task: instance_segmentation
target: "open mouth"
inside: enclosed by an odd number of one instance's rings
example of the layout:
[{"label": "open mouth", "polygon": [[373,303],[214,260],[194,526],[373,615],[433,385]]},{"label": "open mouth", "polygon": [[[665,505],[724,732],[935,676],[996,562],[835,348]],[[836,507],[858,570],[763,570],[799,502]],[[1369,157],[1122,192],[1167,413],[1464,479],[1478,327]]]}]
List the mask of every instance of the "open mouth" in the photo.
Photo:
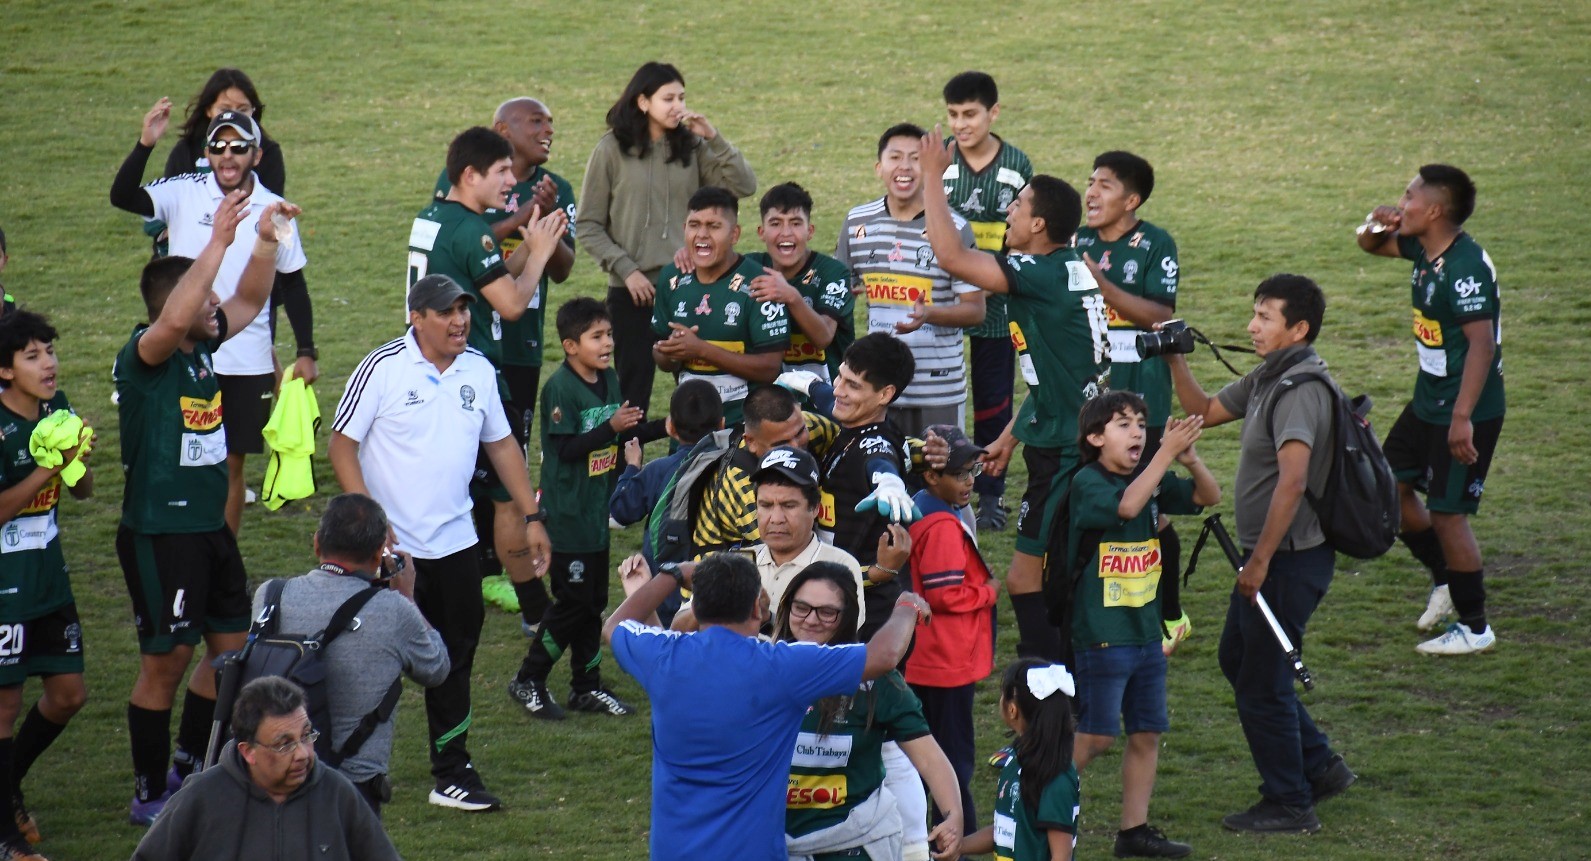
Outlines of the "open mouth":
[{"label": "open mouth", "polygon": [[898,190],[904,192],[908,192],[914,189],[917,181],[916,175],[904,174],[895,174],[891,179],[893,186]]},{"label": "open mouth", "polygon": [[1143,447],[1140,445],[1133,445],[1128,448],[1127,453],[1129,460],[1134,463],[1138,462],[1141,458]]},{"label": "open mouth", "polygon": [[711,257],[713,253],[713,245],[709,242],[697,242],[692,245],[693,252],[697,257],[706,259]]},{"label": "open mouth", "polygon": [[796,253],[798,247],[796,242],[792,241],[783,241],[776,243],[776,248],[781,254],[790,255]]}]

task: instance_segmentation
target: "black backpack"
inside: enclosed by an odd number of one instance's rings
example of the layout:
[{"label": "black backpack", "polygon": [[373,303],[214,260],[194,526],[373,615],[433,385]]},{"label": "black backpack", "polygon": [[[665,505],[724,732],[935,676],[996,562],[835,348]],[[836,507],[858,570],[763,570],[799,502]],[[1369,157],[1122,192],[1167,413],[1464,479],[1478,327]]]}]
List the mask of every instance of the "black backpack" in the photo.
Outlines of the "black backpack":
[{"label": "black backpack", "polygon": [[650,533],[654,561],[658,563],[690,561],[695,555],[692,540],[696,516],[708,479],[727,463],[735,449],[733,429],[721,429],[700,439],[683,459],[665,487],[650,516],[647,528]]},{"label": "black backpack", "polygon": [[1396,541],[1400,525],[1400,503],[1396,479],[1367,418],[1373,404],[1367,394],[1349,400],[1323,369],[1309,369],[1293,372],[1279,381],[1265,418],[1273,435],[1276,404],[1283,395],[1312,380],[1324,383],[1332,394],[1333,455],[1325,487],[1319,496],[1306,487],[1305,497],[1319,519],[1326,541],[1337,551],[1359,559],[1373,559],[1387,552]]},{"label": "black backpack", "polygon": [[395,680],[376,708],[367,714],[339,749],[333,746],[330,698],[326,682],[324,651],[341,633],[358,628],[356,616],[373,597],[386,589],[384,585],[373,585],[354,594],[339,606],[324,629],[309,636],[278,633],[280,597],[286,581],[274,578],[265,584],[264,606],[252,624],[243,650],[223,654],[218,674],[216,711],[205,766],[212,766],[228,733],[232,707],[237,691],[248,682],[267,676],[281,676],[294,682],[305,691],[307,713],[314,729],[321,733],[315,744],[317,758],[334,768],[358,752],[379,725],[391,717],[402,691],[401,677]]},{"label": "black backpack", "polygon": [[1103,466],[1096,462],[1074,467],[1056,478],[1062,485],[1051,525],[1042,566],[1042,594],[1050,623],[1060,628],[1063,663],[1072,665],[1072,625],[1075,597],[1082,569],[1092,554],[1084,549],[1098,544],[1104,529],[1085,529],[1074,547],[1069,543],[1070,511],[1070,486],[1077,473],[1084,469],[1092,468],[1104,472]]}]

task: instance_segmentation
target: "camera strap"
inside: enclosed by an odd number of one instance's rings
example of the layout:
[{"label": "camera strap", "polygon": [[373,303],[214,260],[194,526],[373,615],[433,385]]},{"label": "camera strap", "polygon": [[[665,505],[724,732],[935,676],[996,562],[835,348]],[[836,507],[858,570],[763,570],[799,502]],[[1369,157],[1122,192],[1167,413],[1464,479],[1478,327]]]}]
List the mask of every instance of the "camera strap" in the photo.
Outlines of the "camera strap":
[{"label": "camera strap", "polygon": [[1233,344],[1219,345],[1215,344],[1198,329],[1188,326],[1187,331],[1191,333],[1196,341],[1208,347],[1219,362],[1235,375],[1241,377],[1245,373],[1232,365],[1222,354],[1222,350],[1255,355],[1256,351],[1252,348]]}]

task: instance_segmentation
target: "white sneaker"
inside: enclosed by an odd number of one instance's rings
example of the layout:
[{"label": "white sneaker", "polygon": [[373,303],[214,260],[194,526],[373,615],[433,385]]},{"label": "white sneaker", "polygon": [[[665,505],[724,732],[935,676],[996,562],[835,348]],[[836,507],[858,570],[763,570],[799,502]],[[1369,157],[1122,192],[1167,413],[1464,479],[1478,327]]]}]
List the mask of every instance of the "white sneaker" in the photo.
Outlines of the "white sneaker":
[{"label": "white sneaker", "polygon": [[1455,622],[1441,636],[1417,645],[1416,650],[1422,654],[1433,655],[1459,655],[1476,653],[1488,650],[1495,644],[1496,638],[1493,630],[1489,625],[1479,633],[1475,633],[1463,623]]},{"label": "white sneaker", "polygon": [[1451,598],[1449,585],[1444,585],[1433,587],[1429,595],[1427,606],[1417,623],[1417,628],[1422,631],[1430,631],[1455,611]]}]

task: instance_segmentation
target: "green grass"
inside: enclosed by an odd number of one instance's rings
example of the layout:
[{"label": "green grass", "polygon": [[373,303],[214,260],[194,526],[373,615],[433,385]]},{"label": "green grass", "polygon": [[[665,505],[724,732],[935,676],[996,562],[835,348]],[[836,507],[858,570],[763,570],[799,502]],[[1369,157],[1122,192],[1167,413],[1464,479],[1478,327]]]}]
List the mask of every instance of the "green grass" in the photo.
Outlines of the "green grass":
[{"label": "green grass", "polygon": [[[541,96],[559,119],[552,167],[576,184],[611,101],[639,61],[657,56],[682,66],[691,101],[748,155],[762,186],[794,178],[818,199],[819,247],[829,247],[845,209],[878,194],[871,170],[875,135],[896,120],[937,121],[941,82],[967,67],[993,72],[1005,95],[998,131],[1025,150],[1039,169],[1082,185],[1095,152],[1125,146],[1154,161],[1161,181],[1143,215],[1172,230],[1182,251],[1182,313],[1212,335],[1239,336],[1254,283],[1277,270],[1308,273],[1326,288],[1330,305],[1320,349],[1348,389],[1372,393],[1383,430],[1407,397],[1415,366],[1407,332],[1407,264],[1366,257],[1353,246],[1352,227],[1374,204],[1392,202],[1419,164],[1442,159],[1466,167],[1481,189],[1471,229],[1500,267],[1510,412],[1476,531],[1486,555],[1497,651],[1474,659],[1425,660],[1411,650],[1426,582],[1402,550],[1369,564],[1347,560],[1311,627],[1307,652],[1320,686],[1305,698],[1362,781],[1320,810],[1326,829],[1314,838],[1255,839],[1222,832],[1218,817],[1253,802],[1256,780],[1214,652],[1230,578],[1212,558],[1186,596],[1197,629],[1170,672],[1173,733],[1166,735],[1153,819],[1206,858],[1584,858],[1591,773],[1591,653],[1579,635],[1591,593],[1582,574],[1591,543],[1577,516],[1586,508],[1585,341],[1591,301],[1578,283],[1574,231],[1588,213],[1591,12],[1572,4],[1391,3],[841,4],[453,4],[280,2],[263,6],[93,0],[66,11],[57,3],[13,0],[0,20],[0,217],[12,254],[6,286],[59,325],[65,390],[100,433],[98,499],[64,505],[63,530],[90,651],[90,704],[28,779],[52,859],[126,857],[140,832],[123,824],[130,780],[123,704],[137,665],[126,596],[111,547],[120,494],[108,366],[140,313],[134,283],[148,249],[133,218],[108,207],[105,193],[147,107],[162,94],[183,103],[216,65],[240,65],[256,77],[288,163],[288,196],[302,205],[328,412],[357,360],[396,330],[408,222],[424,203],[450,137],[514,94]],[[523,653],[516,619],[492,613],[477,664],[475,756],[509,811],[471,818],[426,806],[420,696],[404,695],[388,829],[407,856],[636,858],[648,827],[649,735],[645,719],[584,718],[547,726],[511,712],[501,687]],[[253,580],[306,570],[317,502],[273,514],[250,508],[241,541]],[[1086,772],[1081,857],[1103,857],[1119,810],[1118,755],[1109,754]],[[1237,434],[1215,430],[1201,448],[1229,489]],[[598,293],[603,278],[584,256],[553,300]],[[980,748],[999,744],[991,685],[980,692]],[[1010,559],[1008,535],[985,541],[996,570]],[[1194,370],[1212,390],[1226,373],[1202,356]],[[993,773],[981,773],[976,797],[987,821]],[[623,696],[645,699],[616,667],[608,675]],[[636,544],[634,532],[615,536],[615,558]],[[1004,612],[1003,664],[1016,630]]]}]

